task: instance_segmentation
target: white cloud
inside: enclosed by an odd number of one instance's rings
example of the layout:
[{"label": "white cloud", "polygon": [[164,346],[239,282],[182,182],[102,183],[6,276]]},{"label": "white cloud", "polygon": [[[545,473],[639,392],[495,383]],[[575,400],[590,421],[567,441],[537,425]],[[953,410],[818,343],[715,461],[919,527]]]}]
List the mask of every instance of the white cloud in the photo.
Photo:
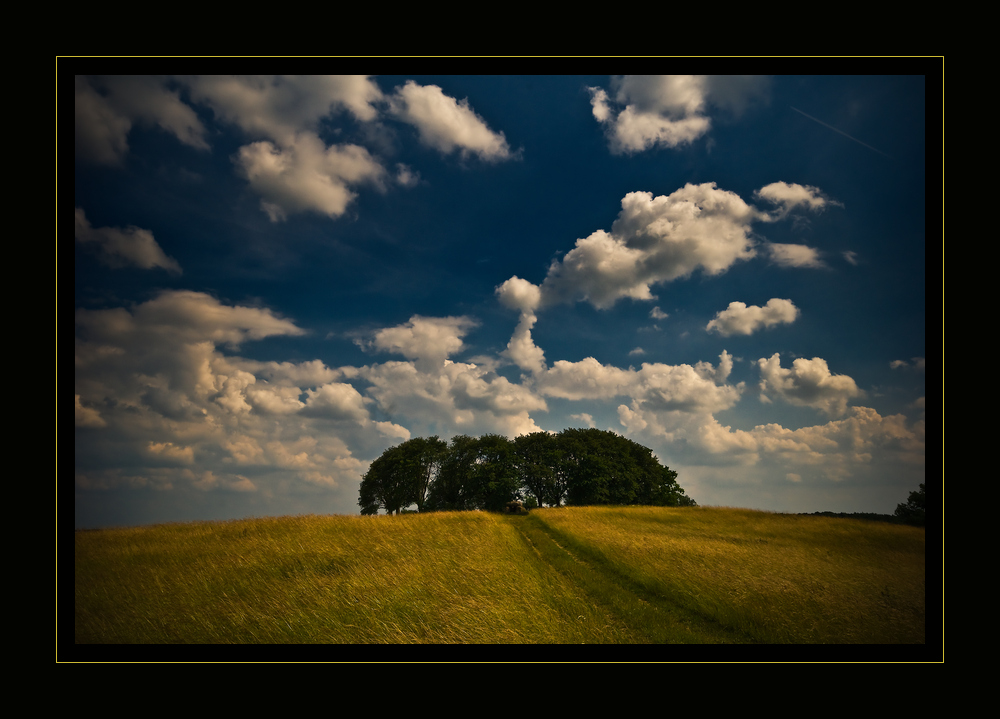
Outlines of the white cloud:
[{"label": "white cloud", "polygon": [[200,150],[208,149],[205,129],[194,111],[182,102],[178,92],[168,88],[166,77],[130,75],[91,78],[75,76],[75,152],[78,159],[88,162],[113,165],[120,164],[129,151],[128,136],[134,123],[156,126],[173,135],[182,143]]},{"label": "white cloud", "polygon": [[791,430],[775,424],[761,425],[754,428],[751,433],[762,456],[794,466],[811,466],[819,468],[831,479],[841,479],[848,473],[848,464],[869,464],[878,456],[885,458],[891,457],[912,464],[922,464],[924,456],[923,423],[916,423],[910,428],[906,426],[906,419],[903,415],[881,416],[873,409],[865,407],[852,407],[847,417],[825,424]]},{"label": "white cloud", "polygon": [[717,189],[714,182],[700,185],[688,184],[668,196],[655,197],[649,192],[632,192],[623,198],[621,211],[610,232],[599,230],[576,242],[576,246],[559,261],[554,261],[541,287],[541,305],[585,299],[598,308],[606,308],[623,298],[652,300],[651,286],[684,277],[698,270],[714,276],[724,272],[736,262],[754,257],[755,251],[750,235],[750,224],[759,214],[733,193]]},{"label": "white cloud", "polygon": [[[344,110],[365,123],[378,118],[377,105],[385,101],[377,85],[365,75],[267,76],[192,76],[183,78],[191,91],[192,99],[211,108],[219,120],[236,125],[257,141],[241,147],[234,158],[240,173],[261,197],[261,206],[273,222],[284,220],[291,214],[313,210],[332,218],[341,217],[357,195],[351,188],[365,183],[383,189],[389,173],[366,148],[350,143],[327,146],[318,134],[322,121]],[[397,182],[411,185],[416,177],[408,171],[397,172]]]},{"label": "white cloud", "polygon": [[790,369],[785,369],[780,366],[780,354],[776,353],[769,358],[762,358],[756,361],[761,374],[760,388],[762,392],[772,393],[790,404],[816,408],[831,416],[840,416],[846,413],[848,401],[865,396],[852,378],[846,375],[835,375],[831,373],[826,361],[819,357],[811,359],[799,358],[794,360]]},{"label": "white cloud", "polygon": [[[165,491],[186,490],[280,493],[286,500],[312,486],[342,494],[339,507],[355,505],[356,487],[367,460],[378,455],[391,439],[408,438],[408,429],[385,419],[374,420],[367,411],[368,401],[351,385],[335,381],[345,376],[343,370],[328,368],[319,360],[300,363],[260,362],[233,355],[242,343],[271,336],[305,334],[295,323],[263,308],[227,305],[199,292],[168,292],[132,308],[77,311],[76,362],[76,417],[79,430],[88,432],[88,441],[78,446],[76,464],[79,487],[98,490],[119,487],[153,488]],[[230,353],[224,356],[216,346],[228,344]]]},{"label": "white cloud", "polygon": [[530,313],[523,313],[515,330],[502,355],[522,369],[538,375],[546,370],[546,363],[543,350],[534,343],[531,333],[532,328],[536,321],[536,315]]},{"label": "white cloud", "polygon": [[124,310],[78,310],[76,319],[78,327],[91,337],[112,342],[123,342],[131,350],[137,349],[150,336],[169,336],[178,342],[194,344],[201,342],[224,343],[234,347],[247,340],[254,340],[277,335],[298,336],[306,333],[291,321],[280,317],[268,309],[240,306],[226,306],[207,294],[185,290],[163,291],[155,298],[137,306],[131,314]]},{"label": "white cloud", "polygon": [[639,370],[619,368],[601,363],[591,356],[577,362],[558,360],[548,370],[534,378],[534,386],[542,395],[571,400],[605,400],[623,396],[632,398],[649,410],[688,413],[701,413],[718,411],[732,407],[738,400],[743,387],[724,384],[732,365],[732,358],[723,351],[717,370],[705,361],[694,367],[686,364],[670,365],[658,363],[643,363]]},{"label": "white cloud", "polygon": [[821,211],[830,205],[843,206],[842,204],[826,198],[818,188],[794,183],[774,182],[754,192],[754,196],[777,206],[777,219],[781,219],[795,209],[801,207],[814,212]]},{"label": "white cloud", "polygon": [[241,147],[234,159],[243,177],[249,181],[251,188],[261,196],[261,207],[274,223],[283,220],[290,214],[307,211],[319,212],[333,218],[343,215],[357,194],[349,188],[365,182],[381,188],[385,177],[385,170],[362,146],[347,144],[327,147],[315,134],[303,132],[287,141],[282,148],[266,140]]},{"label": "white cloud", "polygon": [[369,418],[369,414],[362,396],[352,385],[344,383],[331,383],[323,385],[316,389],[306,390],[307,400],[303,413],[334,419],[346,419],[361,422]]},{"label": "white cloud", "polygon": [[800,312],[789,299],[771,298],[763,308],[755,305],[748,306],[742,302],[735,301],[730,303],[727,309],[718,313],[706,326],[706,331],[714,331],[723,336],[742,335],[749,335],[758,330],[778,324],[794,322]]},{"label": "white cloud", "polygon": [[238,367],[267,379],[276,385],[284,387],[293,386],[304,386],[317,387],[321,385],[330,383],[342,376],[342,372],[334,368],[327,367],[321,360],[312,360],[299,363],[285,362],[261,362],[249,360],[234,360]]},{"label": "white cloud", "polygon": [[510,149],[503,132],[494,132],[480,116],[471,108],[467,99],[459,101],[445,94],[441,88],[434,85],[422,86],[409,79],[402,87],[397,87],[390,99],[391,113],[401,120],[412,125],[417,129],[422,143],[445,154],[457,151],[464,157],[474,155],[485,161],[498,161],[511,159],[516,156]]},{"label": "white cloud", "polygon": [[489,432],[497,432],[511,437],[541,430],[530,417],[531,412],[548,410],[545,401],[526,386],[515,384],[485,368],[472,363],[458,363],[447,360],[438,366],[420,368],[416,362],[391,362],[359,368],[356,376],[370,383],[367,394],[373,398],[378,409],[405,422],[420,435],[465,433],[474,435]]},{"label": "white cloud", "polygon": [[[625,298],[642,301],[654,300],[654,286],[686,277],[698,271],[708,275],[721,275],[735,264],[756,257],[758,250],[751,234],[753,222],[776,219],[747,204],[735,193],[719,189],[714,182],[697,185],[687,184],[669,195],[655,197],[650,192],[631,192],[622,199],[622,208],[610,231],[598,230],[575,242],[575,246],[559,260],[553,260],[540,287],[514,276],[495,289],[502,304],[526,313],[556,304],[584,300],[602,310]],[[763,246],[772,262],[784,267],[825,267],[817,250],[804,245],[768,243]],[[776,182],[766,194],[780,198],[784,189],[801,187]],[[656,320],[669,316],[656,306],[649,315]],[[787,201],[789,207],[804,200],[794,193]],[[807,196],[815,199],[812,188],[808,188]]]},{"label": "white cloud", "polygon": [[669,317],[669,315],[661,310],[660,307],[656,306],[650,312],[650,317],[653,319],[660,320],[665,319]]},{"label": "white cloud", "polygon": [[527,280],[514,276],[495,288],[495,292],[501,303],[512,309],[516,309],[524,313],[534,312],[539,306],[541,299],[541,289]]},{"label": "white cloud", "polygon": [[606,127],[611,151],[615,154],[640,152],[656,146],[677,147],[697,140],[710,130],[712,122],[707,113],[710,105],[721,108],[735,115],[742,113],[753,99],[766,96],[768,83],[766,78],[755,76],[648,75],[612,77],[613,99],[603,88],[589,87],[593,114],[596,120]]},{"label": "white cloud", "polygon": [[112,267],[121,267],[132,265],[145,269],[160,268],[179,275],[182,271],[176,260],[167,256],[155,240],[151,231],[134,226],[123,228],[104,227],[100,228],[93,228],[87,219],[83,209],[75,208],[75,237],[78,242],[96,247],[101,261]]},{"label": "white cloud", "polygon": [[401,354],[409,359],[415,360],[422,369],[431,370],[443,364],[446,359],[464,348],[463,337],[479,324],[477,320],[466,316],[442,317],[426,317],[414,315],[404,324],[379,330],[374,333],[370,340],[357,340],[356,343],[363,348]]},{"label": "white cloud", "polygon": [[778,266],[794,268],[822,268],[826,267],[817,250],[806,245],[794,244],[767,243],[764,248],[771,261]]},{"label": "white cloud", "polygon": [[295,76],[266,75],[244,76],[208,76],[183,77],[190,90],[194,101],[209,106],[220,120],[237,125],[252,136],[273,141],[282,146],[294,145],[296,136],[303,132],[316,132],[321,120],[345,109],[361,121],[371,121],[377,118],[377,104],[384,100],[378,86],[366,75],[317,75]]}]

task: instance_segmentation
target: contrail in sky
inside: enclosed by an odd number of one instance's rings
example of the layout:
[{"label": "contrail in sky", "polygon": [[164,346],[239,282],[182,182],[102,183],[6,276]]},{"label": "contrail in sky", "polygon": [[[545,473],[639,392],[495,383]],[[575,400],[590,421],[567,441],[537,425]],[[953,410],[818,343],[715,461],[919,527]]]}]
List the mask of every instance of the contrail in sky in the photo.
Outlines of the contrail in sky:
[{"label": "contrail in sky", "polygon": [[851,136],[846,133],[819,120],[803,112],[792,106],[790,108],[810,119],[832,130],[888,158],[889,155]]}]

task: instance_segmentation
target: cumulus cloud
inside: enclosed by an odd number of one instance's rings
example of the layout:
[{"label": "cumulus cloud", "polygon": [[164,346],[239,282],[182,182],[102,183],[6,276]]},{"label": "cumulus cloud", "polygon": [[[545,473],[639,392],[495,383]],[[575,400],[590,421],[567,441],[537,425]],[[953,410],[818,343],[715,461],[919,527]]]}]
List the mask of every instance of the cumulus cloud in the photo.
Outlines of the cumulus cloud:
[{"label": "cumulus cloud", "polygon": [[[377,85],[367,76],[268,76],[193,76],[184,78],[194,102],[209,106],[220,121],[236,125],[256,141],[241,147],[234,157],[239,172],[261,198],[261,207],[273,222],[285,220],[292,213],[314,211],[335,218],[342,216],[356,196],[355,186],[366,184],[383,189],[389,173],[366,148],[350,143],[328,145],[317,135],[322,122],[340,112],[347,112],[363,123],[376,120],[383,97]],[[396,176],[400,183],[412,183],[413,175],[405,172]]]},{"label": "cumulus cloud", "polygon": [[[710,276],[722,274],[738,262],[749,260],[758,254],[757,244],[752,238],[752,223],[775,221],[774,217],[746,203],[735,193],[719,189],[714,182],[695,185],[690,183],[668,195],[655,197],[650,192],[630,192],[621,201],[622,208],[609,231],[600,229],[577,241],[574,247],[561,258],[552,262],[542,283],[538,286],[515,275],[495,289],[503,305],[532,314],[546,306],[583,300],[602,310],[625,298],[641,301],[655,300],[652,287],[688,276],[698,271]],[[825,267],[817,251],[804,245],[768,243],[762,247],[772,262],[784,267]],[[807,201],[802,197],[817,199],[811,187],[804,196],[793,195],[784,200],[788,207]],[[779,190],[799,187],[776,182],[764,194],[771,197],[784,198]],[[656,307],[650,312],[653,319],[663,319],[668,315]]]},{"label": "cumulus cloud", "polygon": [[[167,292],[136,307],[78,311],[76,345],[76,418],[78,431],[88,433],[87,442],[78,443],[76,461],[78,486],[96,490],[129,487],[175,491],[300,492],[310,485],[331,489],[355,487],[368,459],[378,456],[391,439],[409,438],[409,430],[387,419],[370,417],[367,399],[343,380],[344,372],[315,360],[303,363],[254,361],[233,354],[243,343],[272,336],[295,336],[305,334],[295,323],[265,308],[226,305],[207,295],[193,292]],[[357,498],[347,496],[342,504],[349,507]],[[219,345],[229,346],[229,355],[221,354]]]},{"label": "cumulus cloud", "polygon": [[672,148],[692,142],[705,135],[711,129],[711,120],[707,114],[710,106],[723,109],[735,115],[742,113],[753,99],[767,96],[767,78],[747,76],[651,75],[613,77],[611,81],[612,94],[599,87],[589,88],[593,115],[598,122],[605,126],[611,151],[617,154],[641,152],[658,145]]},{"label": "cumulus cloud", "polygon": [[376,408],[404,421],[421,435],[458,433],[477,434],[496,432],[510,437],[542,430],[531,417],[530,412],[547,410],[546,401],[528,387],[512,383],[487,368],[471,363],[461,363],[445,360],[440,366],[420,368],[415,362],[390,362],[358,368],[355,375],[371,384],[366,393],[374,399]]},{"label": "cumulus cloud", "polygon": [[360,339],[355,342],[363,348],[386,352],[398,353],[417,362],[422,368],[431,369],[442,365],[446,359],[464,348],[463,337],[479,324],[477,320],[466,316],[442,317],[426,317],[414,315],[404,324],[376,331],[370,339]]},{"label": "cumulus cloud", "polygon": [[75,235],[76,241],[95,248],[101,261],[112,267],[136,266],[145,269],[160,268],[179,275],[182,271],[176,260],[167,256],[154,238],[151,231],[134,226],[123,228],[106,227],[94,228],[87,219],[83,209],[75,208]]},{"label": "cumulus cloud", "polygon": [[509,308],[518,310],[523,313],[533,313],[539,306],[541,299],[541,288],[528,281],[514,276],[495,288],[495,292],[503,305]]},{"label": "cumulus cloud", "polygon": [[382,188],[386,170],[361,146],[348,144],[327,147],[315,134],[303,132],[279,147],[268,141],[262,141],[241,147],[234,159],[243,177],[248,180],[252,189],[261,196],[261,207],[273,222],[285,220],[290,213],[313,211],[335,218],[344,214],[357,194],[349,188],[364,182]]},{"label": "cumulus cloud", "polygon": [[848,401],[865,396],[852,378],[846,375],[835,375],[830,372],[827,362],[821,358],[806,359],[798,358],[793,361],[791,369],[781,368],[780,354],[776,353],[769,358],[762,358],[757,361],[761,376],[760,389],[762,393],[768,392],[793,405],[813,407],[831,416],[840,416],[846,413]]},{"label": "cumulus cloud", "polygon": [[209,106],[218,119],[238,126],[251,136],[272,141],[284,146],[292,144],[301,132],[317,132],[321,120],[339,111],[347,111],[360,121],[373,121],[378,116],[377,106],[383,99],[380,89],[367,75],[321,75],[291,76],[269,75],[235,76],[202,75],[182,78],[189,88],[194,101]]},{"label": "cumulus cloud", "polygon": [[228,76],[162,76],[76,77],[76,149],[78,160],[119,165],[129,151],[128,135],[136,122],[158,126],[192,147],[208,150],[207,132],[196,112],[181,99],[179,88],[184,88],[191,104],[210,110],[216,121],[240,128],[253,141],[240,148],[233,157],[239,173],[261,198],[261,208],[274,223],[300,212],[318,212],[334,219],[343,215],[356,196],[357,187],[365,184],[384,190],[389,183],[411,188],[420,182],[420,172],[400,163],[391,174],[371,152],[361,145],[348,143],[328,145],[319,135],[325,124],[342,112],[362,123],[369,141],[378,130],[380,117],[390,116],[417,128],[421,142],[444,153],[458,152],[463,158],[475,156],[490,163],[515,158],[502,132],[494,132],[466,101],[448,97],[438,86],[422,86],[410,80],[387,98],[368,75],[326,75],[304,76],[260,75]]},{"label": "cumulus cloud", "polygon": [[796,268],[822,268],[826,267],[817,250],[805,245],[795,244],[768,243],[763,247],[771,262],[781,267]]},{"label": "cumulus cloud", "polygon": [[732,407],[738,400],[743,390],[742,384],[733,386],[724,383],[732,367],[732,358],[723,351],[717,368],[706,362],[695,365],[668,365],[660,363],[643,363],[640,369],[623,369],[601,363],[591,356],[577,362],[558,360],[542,374],[534,378],[534,386],[542,395],[570,400],[604,400],[622,396],[632,398],[649,410],[661,411],[708,413]]},{"label": "cumulus cloud", "polygon": [[757,445],[757,451],[770,460],[792,465],[818,467],[831,479],[841,479],[848,473],[850,465],[871,463],[878,456],[893,458],[914,465],[922,464],[924,457],[924,437],[923,424],[918,422],[909,427],[903,415],[881,416],[876,410],[865,407],[851,407],[847,417],[824,424],[791,430],[776,424],[759,425],[749,433]]},{"label": "cumulus cloud", "polygon": [[316,389],[306,390],[307,400],[303,413],[335,419],[346,419],[358,421],[363,421],[367,419],[369,414],[362,396],[352,385],[344,383],[328,383]]},{"label": "cumulus cloud", "polygon": [[543,350],[536,345],[532,337],[531,330],[536,321],[536,316],[529,312],[522,314],[518,324],[502,355],[524,370],[536,375],[545,371],[547,366]]},{"label": "cumulus cloud", "polygon": [[517,155],[511,151],[503,132],[492,131],[485,121],[471,108],[467,98],[460,101],[445,94],[441,88],[435,85],[423,86],[409,79],[403,86],[397,87],[390,99],[390,112],[399,119],[415,127],[423,144],[447,155],[457,150],[463,158],[474,155],[485,161],[493,162],[511,159]]},{"label": "cumulus cloud", "polygon": [[651,286],[687,276],[698,270],[710,275],[721,274],[738,261],[750,259],[756,254],[750,235],[750,224],[759,214],[734,193],[718,189],[714,182],[699,185],[689,184],[669,195],[655,197],[649,192],[631,192],[623,198],[621,210],[610,231],[599,230],[580,240],[562,259],[553,262],[541,287],[540,306],[584,299],[599,308],[609,307],[620,299],[652,300]]},{"label": "cumulus cloud", "polygon": [[754,195],[757,199],[764,200],[776,206],[776,219],[781,219],[797,208],[802,208],[814,212],[821,211],[830,205],[843,206],[842,204],[829,199],[816,187],[800,185],[795,183],[775,182],[755,191]]},{"label": "cumulus cloud", "polygon": [[226,344],[235,348],[247,340],[255,340],[277,335],[298,336],[306,333],[291,321],[280,317],[268,309],[243,306],[227,306],[207,294],[188,290],[162,291],[157,297],[138,306],[130,313],[122,308],[111,310],[77,310],[76,325],[89,337],[100,341],[125,342],[131,350],[152,336],[170,336],[177,342],[188,343],[208,342]]},{"label": "cumulus cloud", "polygon": [[742,335],[749,335],[758,330],[778,324],[794,322],[800,312],[789,299],[771,298],[763,308],[755,305],[748,306],[742,302],[735,301],[730,303],[727,309],[720,312],[706,326],[707,331],[713,331],[723,336]]},{"label": "cumulus cloud", "polygon": [[135,122],[158,127],[184,144],[203,151],[209,148],[204,127],[194,111],[181,100],[178,90],[169,89],[167,77],[130,75],[126,76],[94,77],[75,76],[75,152],[78,160],[100,164],[117,165],[121,163],[129,151],[128,136]]}]

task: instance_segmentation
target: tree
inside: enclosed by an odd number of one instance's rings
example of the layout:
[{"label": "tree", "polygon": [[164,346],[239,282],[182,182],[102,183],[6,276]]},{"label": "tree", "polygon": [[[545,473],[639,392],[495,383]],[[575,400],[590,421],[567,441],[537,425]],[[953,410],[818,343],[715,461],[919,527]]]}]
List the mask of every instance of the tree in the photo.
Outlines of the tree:
[{"label": "tree", "polygon": [[384,508],[387,514],[399,513],[402,508],[412,503],[410,499],[410,484],[405,475],[405,455],[398,445],[389,448],[372,463],[362,479],[359,494],[359,504],[363,515],[377,514],[380,508]]},{"label": "tree", "polygon": [[536,506],[583,505],[607,504],[624,505],[696,506],[677,483],[677,473],[662,465],[649,448],[610,431],[570,428],[558,434],[539,432],[520,436],[513,441],[502,435],[488,434],[478,438],[465,435],[455,436],[448,445],[437,437],[415,438],[389,449],[373,462],[362,479],[359,497],[362,514],[375,514],[383,507],[387,513],[397,513],[414,503],[419,511],[480,509],[501,512],[509,502],[530,495],[530,503]]},{"label": "tree", "polygon": [[533,497],[535,504],[540,507],[546,504],[553,506],[559,505],[565,492],[564,474],[560,472],[560,453],[556,436],[548,432],[541,431],[517,436],[514,441],[514,451],[521,484]]},{"label": "tree", "polygon": [[402,452],[403,468],[405,481],[409,486],[409,496],[412,503],[417,505],[418,512],[423,512],[428,490],[439,473],[441,465],[447,453],[448,445],[436,436],[428,438],[415,438],[403,443],[399,448]]},{"label": "tree", "polygon": [[478,457],[478,439],[465,435],[459,435],[452,438],[450,445],[442,459],[436,479],[430,487],[427,500],[427,508],[431,510],[451,510],[458,511],[476,508],[473,503],[467,478],[472,472]]},{"label": "tree", "polygon": [[908,523],[921,526],[925,524],[926,497],[925,496],[925,484],[921,483],[918,490],[909,493],[908,502],[897,505],[894,514]]},{"label": "tree", "polygon": [[359,504],[363,514],[376,514],[381,507],[388,513],[399,513],[404,508],[414,503],[422,512],[428,489],[437,473],[447,450],[447,444],[435,436],[428,438],[416,438],[390,448],[374,461],[362,479],[359,496]]},{"label": "tree", "polygon": [[676,483],[677,473],[661,465],[650,449],[613,432],[594,429],[567,429],[559,434],[558,439],[567,486],[567,503],[577,505],[614,504],[625,505],[691,506],[695,504]]},{"label": "tree", "polygon": [[513,442],[505,436],[496,434],[488,434],[479,438],[477,445],[477,459],[467,480],[471,486],[471,498],[476,508],[491,511],[502,511],[511,500],[519,499],[520,479],[517,469],[516,456]]}]

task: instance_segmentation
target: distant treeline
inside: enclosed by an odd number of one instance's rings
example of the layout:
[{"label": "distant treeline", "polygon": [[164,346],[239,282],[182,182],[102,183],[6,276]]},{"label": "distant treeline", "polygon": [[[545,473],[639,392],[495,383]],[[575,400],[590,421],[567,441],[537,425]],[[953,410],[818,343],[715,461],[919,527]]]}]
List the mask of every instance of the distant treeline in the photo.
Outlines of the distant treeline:
[{"label": "distant treeline", "polygon": [[609,431],[570,428],[558,433],[538,432],[511,439],[494,433],[478,437],[459,435],[448,443],[436,437],[416,438],[390,448],[374,461],[362,479],[359,500],[362,514],[376,514],[380,509],[396,514],[413,504],[419,511],[472,510],[502,511],[510,501],[522,500],[527,508],[565,505],[623,505],[696,506],[677,483],[677,473],[660,464],[649,448]]},{"label": "distant treeline", "polygon": [[898,504],[896,510],[892,515],[886,514],[864,513],[835,513],[827,511],[811,513],[815,515],[831,516],[878,521],[915,526],[926,526],[926,491],[925,484],[921,483],[918,490],[909,493],[907,502]]},{"label": "distant treeline", "polygon": [[823,512],[803,513],[799,514],[826,516],[885,522],[897,524],[914,524],[912,522],[892,514],[866,513],[861,512],[849,513],[840,512],[836,513],[828,511],[822,511]]}]

